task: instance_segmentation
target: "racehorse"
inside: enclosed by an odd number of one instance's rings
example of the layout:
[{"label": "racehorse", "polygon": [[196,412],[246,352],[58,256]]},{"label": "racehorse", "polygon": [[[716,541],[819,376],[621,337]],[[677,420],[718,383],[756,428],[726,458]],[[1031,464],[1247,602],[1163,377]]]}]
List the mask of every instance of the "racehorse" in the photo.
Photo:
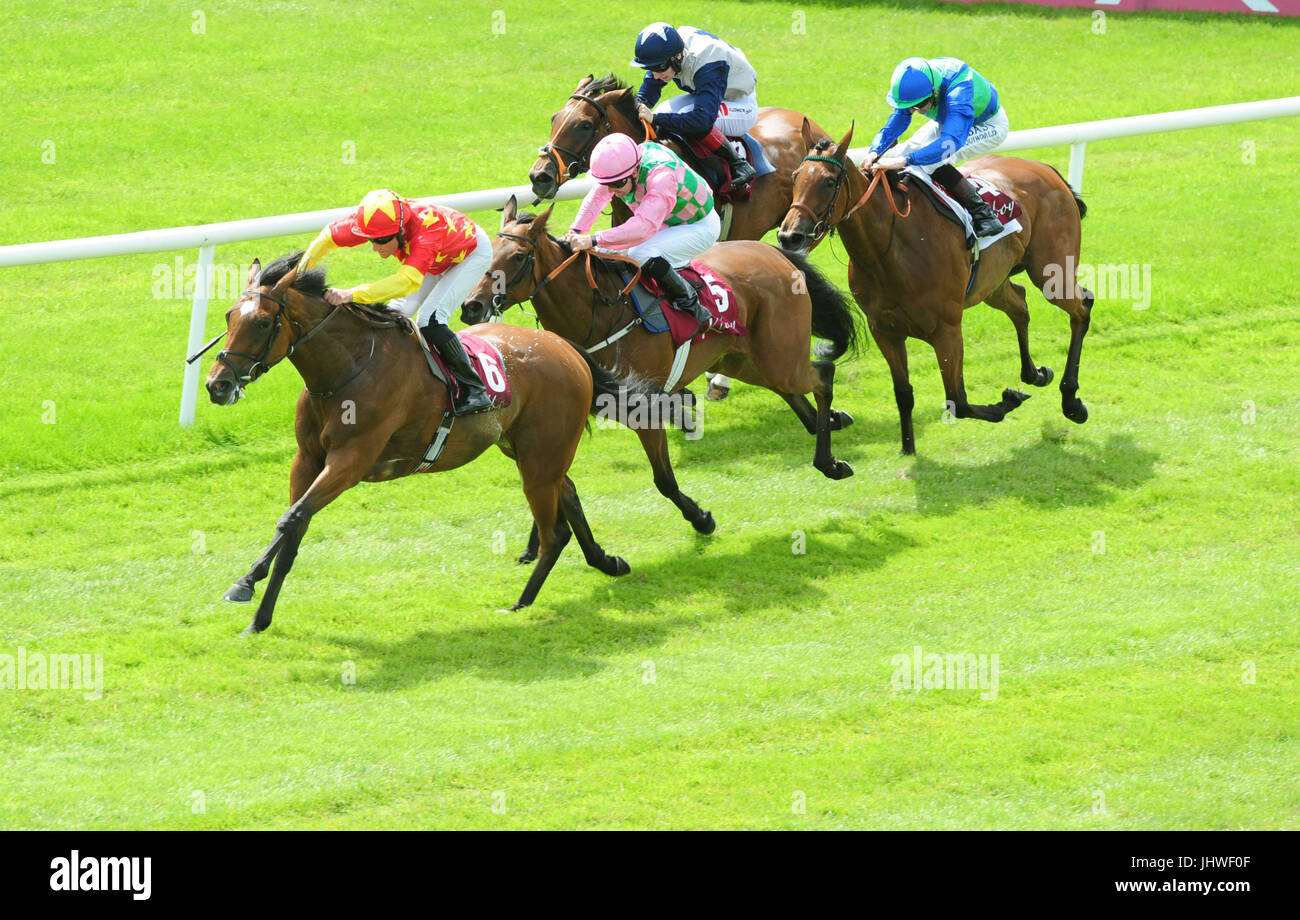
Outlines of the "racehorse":
[{"label": "racehorse", "polygon": [[[609,133],[623,133],[639,143],[647,139],[646,124],[637,116],[635,92],[611,73],[597,79],[589,74],[581,80],[563,108],[553,116],[550,140],[539,149],[539,156],[528,176],[534,192],[541,199],[551,199],[565,182],[586,172],[591,151],[599,140]],[[758,240],[778,225],[790,206],[794,171],[807,151],[800,128],[806,120],[802,114],[784,108],[760,107],[756,124],[748,133],[760,143],[776,171],[753,180],[750,199],[733,203],[729,228],[724,227],[723,240]],[[614,224],[621,223],[630,213],[621,200],[614,200]],[[677,152],[694,156],[670,139],[665,142]]]},{"label": "racehorse", "polygon": [[1060,383],[1063,415],[1078,424],[1088,420],[1087,406],[1077,397],[1081,347],[1090,323],[1094,294],[1078,285],[1069,266],[1077,266],[1085,204],[1053,167],[1039,162],[995,155],[983,156],[967,164],[973,174],[989,180],[1022,204],[1021,230],[993,243],[981,253],[973,285],[970,255],[960,229],[917,194],[910,194],[895,173],[878,173],[871,181],[847,158],[853,129],[836,146],[828,137],[813,143],[813,126],[806,122],[801,131],[811,151],[796,172],[793,202],[777,236],[783,247],[805,252],[833,229],[839,231],[850,259],[848,277],[851,292],[867,316],[869,328],[889,366],[900,420],[903,454],[916,453],[912,421],[913,393],[909,380],[905,338],[923,339],[935,349],[944,383],[948,410],[957,417],[999,422],[1029,396],[1007,388],[999,404],[975,405],[968,403],[963,376],[962,311],[981,301],[1007,314],[1016,328],[1024,383],[1045,387],[1053,377],[1052,368],[1035,366],[1028,349],[1028,313],[1024,287],[1009,280],[1023,270],[1046,298],[1071,316],[1071,335],[1065,372]]},{"label": "racehorse", "polygon": [[[831,408],[835,360],[856,346],[857,327],[846,298],[801,258],[756,241],[736,241],[714,245],[698,258],[734,291],[737,314],[749,333],[743,336],[717,335],[693,343],[678,385],[682,387],[709,368],[775,391],[790,405],[817,442],[813,465],[832,480],[852,476],[851,465],[832,457],[829,432],[852,424],[849,414]],[[648,333],[622,291],[625,286],[611,264],[592,252],[575,253],[545,231],[553,206],[539,215],[519,214],[513,197],[506,205],[489,272],[462,305],[461,320],[472,324],[500,314],[507,306],[531,299],[542,326],[588,349],[599,364],[661,387],[667,383],[675,357],[668,333]],[[701,534],[715,529],[714,517],[679,489],[669,459],[665,428],[655,425],[635,428],[654,471],[655,485]],[[812,333],[828,340],[819,346],[817,363],[809,359]],[[815,394],[815,410],[803,393]]]},{"label": "racehorse", "polygon": [[[306,385],[298,400],[295,427],[298,448],[290,472],[290,506],[277,525],[274,539],[252,568],[224,594],[226,601],[249,602],[256,584],[275,568],[247,635],[269,627],[278,594],[313,515],[360,481],[385,481],[423,470],[442,471],[465,465],[494,444],[519,467],[526,497],[540,534],[540,560],[512,611],[532,603],[572,532],[590,565],[613,577],[631,571],[624,559],[606,554],[593,538],[573,483],[567,476],[596,393],[616,393],[621,384],[572,345],[547,332],[490,323],[468,330],[497,347],[513,397],[508,407],[456,418],[449,433],[439,432],[450,404],[447,389],[430,371],[409,319],[380,305],[332,306],[325,301],[325,272],[320,268],[298,273],[299,252],[262,267],[254,261],[247,289],[226,314],[229,347],[218,354],[205,383],[213,403],[235,404],[245,388],[287,356]],[[430,467],[426,453],[440,434],[442,450]]]}]

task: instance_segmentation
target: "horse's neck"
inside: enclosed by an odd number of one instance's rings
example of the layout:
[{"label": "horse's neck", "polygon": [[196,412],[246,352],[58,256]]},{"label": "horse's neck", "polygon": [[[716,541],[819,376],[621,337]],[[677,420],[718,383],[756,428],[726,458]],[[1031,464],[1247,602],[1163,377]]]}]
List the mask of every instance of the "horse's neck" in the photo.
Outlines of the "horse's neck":
[{"label": "horse's neck", "polygon": [[[543,328],[583,345],[592,345],[631,320],[631,308],[618,304],[618,295],[621,290],[611,273],[593,265],[593,276],[600,287],[600,296],[596,296],[586,278],[585,256],[581,256],[536,295],[533,302]],[[556,259],[540,267],[548,274],[557,267],[563,259]],[[606,305],[606,300],[613,301],[613,306]]]},{"label": "horse's neck", "polygon": [[[838,229],[851,258],[862,264],[879,264],[885,261],[897,229],[894,223],[897,219],[890,205],[885,189],[877,188],[866,201],[850,217],[839,224]],[[849,209],[857,205],[872,181],[858,169],[850,165],[852,172],[846,186]],[[887,177],[882,177],[881,184],[889,181]]]},{"label": "horse's neck", "polygon": [[[369,326],[344,307],[333,307],[320,298],[313,298],[308,301],[304,294],[304,303],[309,302],[312,308],[297,310],[290,318],[300,324],[292,328],[299,341],[327,320],[329,324],[300,346],[295,347],[289,358],[311,392],[323,392],[334,388],[368,358],[371,339]],[[343,315],[332,316],[331,310]]]}]

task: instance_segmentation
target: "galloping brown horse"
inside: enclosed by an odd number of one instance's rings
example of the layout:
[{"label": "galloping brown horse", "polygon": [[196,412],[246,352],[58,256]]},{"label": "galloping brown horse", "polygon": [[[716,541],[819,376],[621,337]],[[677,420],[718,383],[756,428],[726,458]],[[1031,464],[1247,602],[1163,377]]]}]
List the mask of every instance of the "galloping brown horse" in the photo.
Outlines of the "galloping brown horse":
[{"label": "galloping brown horse", "polygon": [[[623,133],[639,143],[647,139],[645,123],[638,118],[634,91],[611,73],[598,79],[589,74],[581,80],[564,107],[552,117],[552,133],[529,174],[534,194],[543,199],[553,198],[560,186],[587,171],[591,150],[600,139],[610,133]],[[791,205],[794,172],[807,150],[800,127],[807,119],[801,114],[784,108],[760,107],[756,124],[748,133],[760,143],[776,171],[754,180],[749,200],[734,203],[730,227],[724,238],[730,240],[757,240],[777,226]],[[621,200],[614,200],[614,223],[621,223],[629,213]],[[667,144],[677,150],[675,141]]]},{"label": "galloping brown horse", "polygon": [[[749,332],[743,336],[718,335],[693,344],[678,386],[684,386],[709,368],[775,391],[792,407],[816,442],[814,466],[832,480],[853,475],[850,465],[832,457],[829,431],[849,426],[853,418],[831,407],[835,359],[856,346],[857,327],[845,297],[800,257],[789,258],[774,246],[754,241],[719,243],[698,257],[733,289],[738,316]],[[551,207],[538,216],[519,214],[513,197],[506,205],[501,232],[497,234],[491,269],[462,306],[462,320],[479,323],[510,305],[531,299],[543,327],[592,350],[592,357],[605,368],[628,372],[662,389],[669,377],[675,353],[667,333],[647,333],[627,298],[619,295],[624,284],[610,266],[589,251],[581,263],[561,241],[545,233]],[[653,468],[656,486],[702,534],[713,532],[714,518],[679,489],[669,460],[665,430],[657,425],[635,428]],[[827,340],[817,351],[822,360],[811,362],[809,356],[812,333]],[[601,344],[621,329],[627,333],[608,344]],[[816,409],[803,394],[814,393]]]},{"label": "galloping brown horse", "polygon": [[[449,404],[445,386],[432,376],[408,319],[379,305],[333,307],[324,300],[325,274],[321,268],[298,274],[299,252],[262,267],[254,261],[246,290],[226,315],[230,346],[219,354],[205,382],[213,403],[233,405],[246,387],[287,356],[307,385],[298,400],[295,429],[298,447],[290,473],[290,507],[277,524],[275,537],[256,564],[223,595],[232,602],[250,602],[254,585],[275,568],[247,634],[269,627],[278,595],[312,516],[359,481],[383,481],[405,476],[423,466]],[[569,343],[550,333],[490,323],[469,330],[497,347],[514,397],[509,406],[455,420],[430,471],[443,471],[466,464],[495,444],[519,466],[524,490],[540,535],[541,559],[513,610],[531,604],[572,532],[577,538],[588,563],[611,577],[630,571],[624,559],[606,554],[594,540],[568,473],[596,393],[617,393],[621,384]]]},{"label": "galloping brown horse", "polygon": [[1029,397],[1007,388],[1000,403],[974,406],[967,401],[963,375],[962,311],[982,301],[1009,315],[1017,331],[1024,383],[1044,387],[1053,379],[1051,368],[1035,366],[1028,349],[1028,313],[1024,287],[1009,279],[1023,270],[1049,301],[1070,314],[1071,334],[1066,369],[1060,384],[1063,415],[1078,424],[1088,420],[1087,407],[1077,396],[1080,353],[1095,298],[1066,271],[1078,262],[1085,205],[1053,167],[1035,161],[991,155],[971,161],[972,171],[1009,193],[1022,205],[1021,230],[992,244],[981,253],[977,278],[968,294],[970,259],[961,230],[926,202],[922,194],[910,194],[892,173],[882,180],[869,180],[847,157],[853,129],[836,146],[827,137],[813,143],[815,127],[805,123],[802,134],[812,150],[795,176],[794,200],[778,235],[783,247],[805,252],[832,228],[839,231],[850,258],[849,285],[890,368],[901,425],[903,454],[915,454],[912,419],[913,393],[909,380],[905,338],[919,338],[934,347],[943,377],[948,408],[953,415],[997,422]]}]

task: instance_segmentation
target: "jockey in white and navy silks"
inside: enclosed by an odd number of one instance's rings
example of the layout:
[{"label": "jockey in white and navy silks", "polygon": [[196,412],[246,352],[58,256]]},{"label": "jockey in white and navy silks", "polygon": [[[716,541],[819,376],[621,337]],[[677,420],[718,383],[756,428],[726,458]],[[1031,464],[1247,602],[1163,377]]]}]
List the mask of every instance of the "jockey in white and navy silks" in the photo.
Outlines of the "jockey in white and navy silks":
[{"label": "jockey in white and navy silks", "polygon": [[[757,122],[756,72],[742,52],[708,32],[692,27],[675,28],[666,22],[656,22],[642,30],[636,41],[634,65],[647,71],[636,96],[639,114],[656,128],[680,135],[692,143],[696,153],[704,157],[718,155],[729,164],[733,185],[740,186],[755,178],[754,169],[726,143],[725,137],[741,137]],[[669,79],[685,92],[655,108]]]},{"label": "jockey in white and navy silks", "polygon": [[[989,152],[1001,145],[1009,131],[1009,121],[993,85],[965,62],[955,58],[926,59],[914,57],[903,60],[894,71],[887,101],[895,110],[875,138],[863,165],[878,169],[899,169],[912,164],[922,169],[971,212],[977,236],[991,236],[1001,231],[1001,223],[967,180],[952,165]],[[913,111],[931,119],[905,143],[893,146],[911,122]]]}]

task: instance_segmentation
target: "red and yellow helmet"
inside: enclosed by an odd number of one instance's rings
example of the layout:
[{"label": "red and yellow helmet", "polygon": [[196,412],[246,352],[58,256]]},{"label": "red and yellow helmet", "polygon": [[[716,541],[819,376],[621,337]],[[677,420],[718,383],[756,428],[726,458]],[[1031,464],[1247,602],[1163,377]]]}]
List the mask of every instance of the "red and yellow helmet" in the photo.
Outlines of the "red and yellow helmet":
[{"label": "red and yellow helmet", "polygon": [[354,221],[360,234],[371,239],[393,236],[401,232],[405,216],[404,200],[390,189],[373,190],[365,196],[355,212]]}]

